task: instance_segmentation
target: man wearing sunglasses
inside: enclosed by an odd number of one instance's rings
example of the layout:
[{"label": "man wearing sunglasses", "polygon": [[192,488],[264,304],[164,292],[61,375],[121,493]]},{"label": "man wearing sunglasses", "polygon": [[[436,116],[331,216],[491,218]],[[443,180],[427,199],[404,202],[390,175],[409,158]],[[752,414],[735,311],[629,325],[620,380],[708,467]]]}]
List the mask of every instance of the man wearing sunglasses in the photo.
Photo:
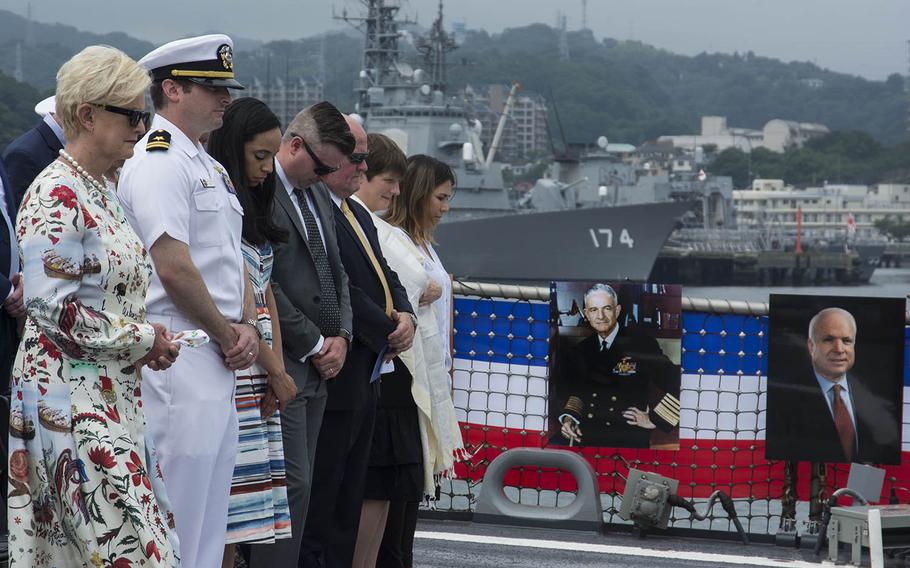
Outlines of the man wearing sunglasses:
[{"label": "man wearing sunglasses", "polygon": [[[218,567],[222,561],[231,482],[238,440],[238,423],[233,397],[235,381],[233,371],[249,367],[257,358],[259,342],[254,303],[241,252],[242,209],[226,171],[198,142],[203,135],[222,125],[224,110],[231,100],[228,89],[244,88],[234,78],[231,38],[218,34],[173,41],[149,53],[139,63],[150,71],[153,81],[150,91],[156,114],[150,130],[136,145],[134,156],[124,164],[118,190],[127,217],[150,252],[155,270],[147,299],[148,320],[175,331],[202,328],[213,341],[203,346],[184,350],[177,364],[164,373],[143,369],[142,395],[150,435],[156,446],[168,494],[172,503],[183,566]],[[104,110],[123,115],[137,124],[147,118],[142,114],[108,106]]]},{"label": "man wearing sunglasses", "polygon": [[361,125],[349,115],[345,120],[356,142],[354,151],[338,164],[336,169],[322,177],[322,183],[329,189],[340,254],[349,283],[354,335],[345,364],[338,375],[328,386],[328,399],[316,449],[315,466],[312,485],[312,503],[305,525],[299,566],[308,567],[338,568],[351,566],[357,537],[373,433],[382,363],[394,354],[409,349],[417,322],[405,290],[383,256],[369,212],[350,197],[359,189],[367,167],[367,136]]},{"label": "man wearing sunglasses", "polygon": [[276,188],[273,221],[288,232],[287,243],[273,243],[274,257],[271,284],[279,315],[286,370],[295,380],[299,392],[282,412],[281,417],[292,538],[279,540],[272,544],[251,546],[251,568],[296,568],[307,515],[314,460],[329,388],[345,364],[352,339],[353,322],[348,279],[340,258],[332,212],[333,207],[326,188],[318,183],[321,177],[340,170],[355,147],[355,141],[341,113],[327,101],[301,110],[288,126],[275,159],[275,171],[280,183]]}]

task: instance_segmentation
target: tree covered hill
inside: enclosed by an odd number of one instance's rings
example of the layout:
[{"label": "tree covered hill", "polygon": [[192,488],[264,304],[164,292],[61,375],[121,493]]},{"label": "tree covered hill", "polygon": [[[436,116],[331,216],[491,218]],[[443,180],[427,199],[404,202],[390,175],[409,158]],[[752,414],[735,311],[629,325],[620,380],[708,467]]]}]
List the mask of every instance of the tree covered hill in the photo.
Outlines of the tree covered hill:
[{"label": "tree covered hill", "polygon": [[[680,134],[698,131],[701,115],[726,115],[730,125],[759,128],[772,117],[825,124],[834,130],[862,130],[879,142],[890,146],[907,138],[907,101],[902,77],[896,74],[881,82],[828,71],[809,63],[786,63],[752,54],[703,54],[693,57],[678,55],[636,41],[597,40],[588,30],[568,33],[570,61],[559,60],[557,29],[537,23],[496,34],[470,30],[460,48],[449,55],[450,92],[469,84],[521,82],[525,88],[542,94],[556,104],[568,141],[591,141],[604,134],[614,141],[636,144],[662,134]],[[318,77],[324,69],[325,97],[349,111],[354,103],[353,87],[361,64],[362,37],[351,30],[307,38],[260,43],[236,39],[235,64],[240,81],[281,77]],[[0,50],[8,55],[0,60],[0,71],[11,77],[16,65],[16,44],[20,44],[24,80],[44,93],[53,88],[56,71],[66,59],[88,44],[99,43],[112,44],[138,59],[154,46],[120,32],[100,35],[80,31],[68,25],[31,23],[32,46],[26,43],[27,20],[8,11],[0,10]],[[17,106],[24,114],[18,121],[0,119],[0,143],[19,133],[10,131],[20,122],[33,123],[32,100]],[[0,80],[0,106],[19,88],[13,81]],[[413,58],[414,50],[406,44],[403,50]]]},{"label": "tree covered hill", "polygon": [[590,141],[602,134],[617,142],[639,143],[659,135],[698,132],[701,115],[727,115],[729,125],[758,128],[772,118],[824,123],[832,129],[864,130],[883,143],[892,144],[907,138],[907,102],[902,76],[895,74],[886,81],[874,81],[824,70],[811,63],[787,63],[751,54],[701,54],[693,57],[678,55],[635,41],[596,40],[589,31],[568,33],[570,61],[560,61],[557,53],[558,30],[539,24],[491,35],[484,32],[470,32],[463,46],[453,53],[452,61],[465,63],[453,67],[449,77],[456,83],[506,82],[512,79],[553,99],[571,141]]},{"label": "tree covered hill", "polygon": [[0,152],[11,141],[22,132],[32,127],[39,120],[33,111],[34,106],[42,97],[36,89],[25,83],[21,83],[0,72]]}]

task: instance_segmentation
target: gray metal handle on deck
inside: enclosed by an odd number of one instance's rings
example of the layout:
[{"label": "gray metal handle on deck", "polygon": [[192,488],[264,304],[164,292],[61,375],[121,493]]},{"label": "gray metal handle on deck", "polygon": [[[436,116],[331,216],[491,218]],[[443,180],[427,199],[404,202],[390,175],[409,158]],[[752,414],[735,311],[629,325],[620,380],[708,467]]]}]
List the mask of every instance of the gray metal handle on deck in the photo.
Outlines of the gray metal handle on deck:
[{"label": "gray metal handle on deck", "polygon": [[[475,522],[482,522],[544,526],[562,526],[566,528],[599,530],[603,522],[603,513],[596,473],[590,463],[577,453],[564,450],[529,448],[515,448],[502,453],[487,467],[473,517]],[[520,466],[545,467],[555,468],[569,472],[575,478],[577,485],[576,497],[570,504],[563,506],[527,505],[513,502],[506,496],[503,485],[504,477],[511,469]]]}]

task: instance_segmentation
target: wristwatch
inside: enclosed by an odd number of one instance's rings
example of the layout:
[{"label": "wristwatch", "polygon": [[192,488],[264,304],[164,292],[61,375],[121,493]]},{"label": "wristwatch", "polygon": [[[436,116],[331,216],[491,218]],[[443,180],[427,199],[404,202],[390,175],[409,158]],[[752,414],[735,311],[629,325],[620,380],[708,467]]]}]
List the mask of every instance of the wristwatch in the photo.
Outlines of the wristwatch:
[{"label": "wristwatch", "polygon": [[406,313],[411,319],[415,330],[416,330],[418,326],[418,319],[417,317],[414,313],[410,312],[403,312]]},{"label": "wristwatch", "polygon": [[254,319],[250,318],[243,321],[242,323],[252,326],[256,333],[259,340],[261,340],[263,337],[261,330],[259,329],[258,322]]},{"label": "wristwatch", "polygon": [[341,337],[346,340],[348,346],[348,350],[350,350],[352,346],[353,338],[352,333],[344,328],[340,328],[338,334]]}]

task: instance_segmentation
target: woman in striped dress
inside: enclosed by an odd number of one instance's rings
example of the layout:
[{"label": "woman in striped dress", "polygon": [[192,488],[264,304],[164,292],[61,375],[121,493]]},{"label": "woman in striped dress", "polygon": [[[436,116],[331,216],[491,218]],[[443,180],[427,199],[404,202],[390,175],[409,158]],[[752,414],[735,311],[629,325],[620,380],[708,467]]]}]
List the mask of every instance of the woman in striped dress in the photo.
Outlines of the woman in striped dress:
[{"label": "woman in striped dress", "polygon": [[295,397],[296,387],[292,378],[286,373],[282,356],[280,331],[274,297],[269,283],[273,258],[271,242],[284,241],[288,236],[270,221],[275,185],[273,161],[281,139],[279,121],[264,103],[254,98],[240,98],[226,108],[222,127],[212,132],[208,144],[209,153],[227,169],[244,212],[242,249],[249,278],[256,296],[259,329],[262,341],[257,362],[246,371],[237,372],[235,400],[239,419],[239,443],[232,485],[223,566],[234,566],[234,544],[239,543],[263,544],[291,536],[279,408]]}]

